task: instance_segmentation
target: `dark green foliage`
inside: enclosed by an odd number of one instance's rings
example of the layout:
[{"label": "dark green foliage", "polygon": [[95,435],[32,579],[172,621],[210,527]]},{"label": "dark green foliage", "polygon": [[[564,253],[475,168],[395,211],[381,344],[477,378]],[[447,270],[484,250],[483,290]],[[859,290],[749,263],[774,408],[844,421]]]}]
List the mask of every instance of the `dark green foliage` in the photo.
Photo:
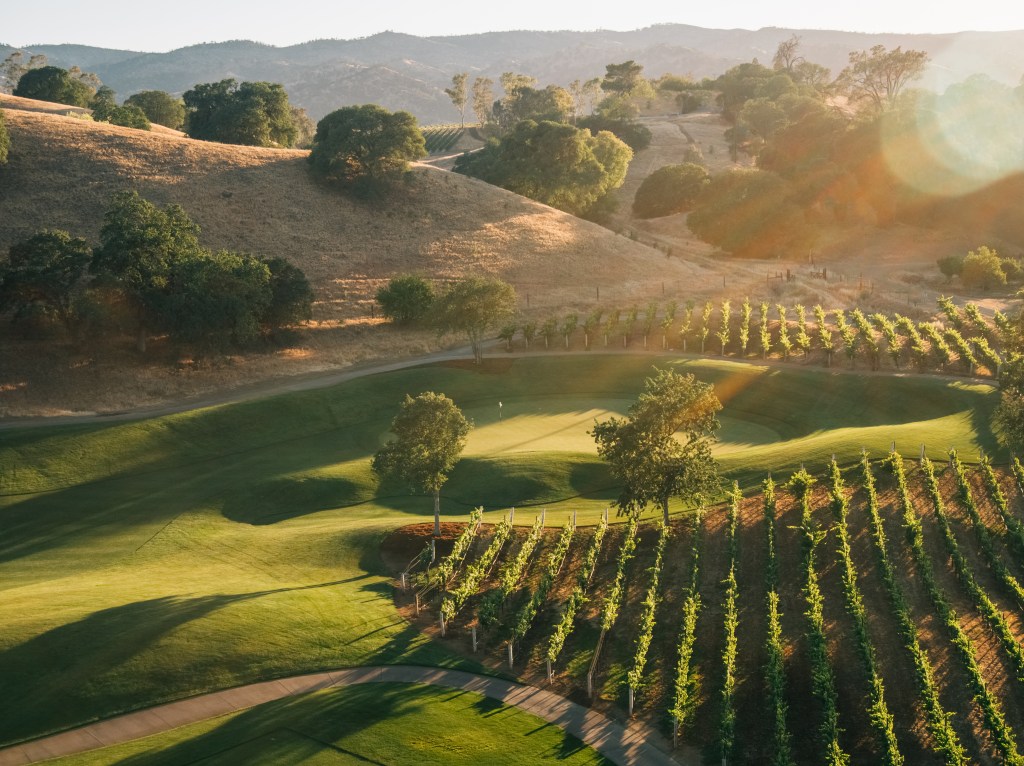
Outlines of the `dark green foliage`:
[{"label": "dark green foliage", "polygon": [[523,120],[566,122],[573,109],[573,100],[570,93],[560,86],[550,85],[543,89],[536,89],[528,86],[516,88],[504,98],[494,103],[492,110],[492,117],[504,133]]},{"label": "dark green foliage", "polygon": [[111,206],[106,213],[100,235],[100,244],[95,250],[90,270],[103,281],[110,281],[117,285],[134,309],[139,329],[138,345],[140,351],[145,350],[145,340],[148,329],[163,329],[167,318],[167,300],[172,287],[172,273],[179,263],[198,256],[200,249],[198,239],[199,229],[180,206],[172,205],[160,209],[134,192],[119,192],[113,196]]},{"label": "dark green foliage", "polygon": [[2,111],[0,111],[0,165],[6,164],[9,156],[10,139]]},{"label": "dark green foliage", "polygon": [[110,110],[116,107],[116,94],[114,90],[107,86],[102,86],[96,92],[90,100],[89,107],[92,111],[93,119],[97,121],[106,121]]},{"label": "dark green foliage", "polygon": [[175,265],[173,276],[174,288],[166,295],[164,327],[178,340],[198,347],[222,349],[232,344],[242,346],[250,344],[259,336],[262,316],[271,303],[270,271],[266,263],[251,256],[224,251],[210,254],[203,253],[186,259]]},{"label": "dark green foliage", "polygon": [[115,99],[115,92],[107,86],[102,86],[95,94],[90,102],[93,119],[100,122],[107,122],[111,124],[145,130],[150,130],[150,122],[143,110],[139,106],[128,104],[117,106]]},{"label": "dark green foliage", "polygon": [[385,317],[398,324],[413,324],[426,318],[434,300],[434,292],[432,286],[424,278],[411,274],[406,274],[391,279],[387,286],[380,288],[375,297]]},{"label": "dark green foliage", "polygon": [[309,160],[315,173],[328,181],[360,194],[372,194],[399,177],[407,170],[409,161],[426,156],[424,140],[415,117],[405,111],[391,112],[377,105],[345,106],[325,116],[317,125]]},{"label": "dark green foliage", "polygon": [[67,70],[50,65],[26,71],[20,78],[13,95],[21,97],[83,107],[88,107],[95,90],[74,76]]},{"label": "dark green foliage", "polygon": [[937,264],[940,271],[947,278],[947,282],[950,282],[954,276],[958,276],[962,273],[964,264],[965,256],[961,254],[952,255],[937,259]]},{"label": "dark green foliage", "polygon": [[651,131],[644,125],[634,121],[622,119],[615,119],[598,115],[594,115],[579,119],[576,123],[576,127],[589,129],[595,135],[601,131],[609,131],[630,147],[634,152],[646,149],[650,144],[652,137]]},{"label": "dark green foliage", "polygon": [[692,163],[685,163],[678,165],[671,165],[660,168],[644,179],[636,193],[633,205],[633,213],[640,218],[653,218],[689,210],[711,177],[705,167]]},{"label": "dark green foliage", "polygon": [[734,170],[713,177],[699,198],[687,221],[692,232],[705,241],[730,253],[743,257],[770,257],[778,255],[791,256],[807,249],[814,241],[814,233],[808,226],[803,212],[793,200],[794,188],[777,174],[762,171]]},{"label": "dark green foliage", "polygon": [[183,95],[186,114],[185,129],[189,136],[198,139],[233,144],[260,146],[293,146],[297,132],[287,95],[282,85],[268,82],[243,82],[239,84],[233,79],[226,79],[216,83],[199,84]]},{"label": "dark green foliage", "polygon": [[622,184],[633,151],[608,131],[594,136],[589,132],[563,123],[522,121],[502,140],[489,143],[482,151],[460,157],[456,162],[455,171],[478,178],[568,212],[579,215],[588,212],[609,192]]},{"label": "dark green foliage", "polygon": [[15,319],[27,318],[41,309],[61,322],[70,333],[73,329],[75,317],[74,304],[75,295],[91,259],[91,249],[84,239],[72,237],[68,232],[56,230],[45,230],[11,246],[8,262],[0,264],[0,311],[13,310]]},{"label": "dark green foliage", "polygon": [[172,129],[179,130],[183,128],[185,121],[185,106],[182,99],[173,97],[164,91],[156,90],[138,92],[130,96],[124,102],[124,106],[135,106],[142,110],[149,121]]},{"label": "dark green foliage", "polygon": [[295,324],[312,319],[313,291],[303,271],[282,257],[272,257],[264,261],[269,271],[269,284],[272,298],[261,319],[264,326],[273,329]]},{"label": "dark green foliage", "polygon": [[199,246],[199,229],[179,206],[171,205],[161,209],[132,192],[115,193],[100,234],[101,245],[95,249],[90,269],[97,275],[97,283],[119,291],[134,314],[137,325],[139,350],[144,351],[147,334],[151,331],[168,331],[175,340],[206,348],[222,348],[230,344],[243,345],[252,343],[262,330],[309,319],[312,294],[303,272],[283,259],[276,258],[265,261],[246,254],[227,252],[210,253]]}]

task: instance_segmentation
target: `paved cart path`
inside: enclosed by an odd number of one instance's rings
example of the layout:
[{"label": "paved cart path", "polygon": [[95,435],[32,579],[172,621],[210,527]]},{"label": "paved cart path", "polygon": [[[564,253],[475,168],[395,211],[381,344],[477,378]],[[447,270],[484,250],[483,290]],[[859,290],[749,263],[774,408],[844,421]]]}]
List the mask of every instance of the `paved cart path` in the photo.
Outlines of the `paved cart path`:
[{"label": "paved cart path", "polygon": [[127,714],[0,750],[0,766],[28,764],[126,742],[284,698],[328,688],[367,683],[418,683],[470,691],[521,709],[560,727],[620,766],[674,766],[681,763],[697,763],[696,755],[677,753],[678,760],[673,758],[663,737],[645,724],[634,722],[623,725],[598,712],[541,689],[487,676],[447,669],[398,665],[363,667],[310,674],[257,683],[194,697]]}]

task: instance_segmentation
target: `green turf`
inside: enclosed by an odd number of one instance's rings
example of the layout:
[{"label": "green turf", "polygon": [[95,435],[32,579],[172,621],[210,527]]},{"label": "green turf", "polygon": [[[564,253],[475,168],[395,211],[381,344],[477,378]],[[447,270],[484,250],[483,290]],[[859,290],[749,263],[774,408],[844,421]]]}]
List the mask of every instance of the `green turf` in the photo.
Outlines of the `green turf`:
[{"label": "green turf", "polygon": [[146,766],[189,764],[259,764],[266,766],[300,763],[335,766],[382,764],[389,766],[466,765],[507,766],[556,763],[577,766],[611,763],[556,726],[533,715],[474,693],[412,684],[371,684],[323,691],[275,702],[121,745],[51,761],[55,764]]},{"label": "green turf", "polygon": [[[490,521],[511,504],[524,509],[516,519],[529,524],[534,506],[548,506],[555,524],[570,510],[579,510],[581,523],[593,520],[616,494],[613,483],[584,435],[595,416],[624,409],[651,370],[650,357],[576,356],[518,359],[501,373],[436,366],[373,376],[336,387],[137,422],[4,431],[0,443],[0,650],[0,742],[13,741],[148,704],[259,679],[346,665],[386,662],[466,665],[407,626],[392,608],[389,579],[376,554],[383,534],[400,524],[430,519],[431,502],[395,485],[377,486],[368,463],[404,394],[442,390],[473,415],[478,429],[443,493],[443,513],[461,519],[476,504],[488,506]],[[987,422],[996,398],[991,387],[924,377],[898,378],[843,375],[794,365],[786,370],[743,364],[663,358],[658,363],[688,370],[715,384],[725,405],[721,465],[749,488],[769,470],[782,475],[805,462],[813,471],[834,452],[841,463],[856,460],[862,446],[879,455],[895,440],[900,451],[914,455],[923,441],[935,452],[956,444],[964,458],[996,450]]]}]

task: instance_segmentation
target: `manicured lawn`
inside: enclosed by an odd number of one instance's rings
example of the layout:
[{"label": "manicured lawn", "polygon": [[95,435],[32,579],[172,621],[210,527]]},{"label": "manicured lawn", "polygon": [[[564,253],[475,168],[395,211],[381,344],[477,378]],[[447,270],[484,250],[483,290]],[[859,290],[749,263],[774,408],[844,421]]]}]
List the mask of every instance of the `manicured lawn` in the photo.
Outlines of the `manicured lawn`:
[{"label": "manicured lawn", "polygon": [[[403,486],[378,486],[368,464],[403,395],[428,390],[444,391],[473,416],[478,428],[443,494],[442,511],[455,519],[484,504],[492,521],[509,505],[547,507],[557,516],[577,508],[582,523],[595,519],[617,492],[585,436],[594,419],[627,407],[651,370],[651,357],[575,356],[519,359],[484,374],[453,367],[419,368],[356,380],[341,386],[137,422],[7,431],[0,438],[0,675],[0,743],[19,740],[122,711],[255,680],[347,665],[394,662],[467,665],[405,624],[392,607],[390,582],[377,554],[382,535],[398,525],[430,518],[430,499],[410,497]],[[955,444],[965,459],[996,451],[986,423],[996,398],[990,386],[923,378],[859,377],[794,366],[785,370],[728,362],[665,359],[656,361],[691,371],[716,385],[725,406],[721,462],[726,475],[751,488],[769,469],[781,475],[805,463],[818,468],[834,451],[842,464],[856,460],[862,446],[879,455],[895,440],[899,449],[912,456],[924,441],[935,454]],[[533,507],[516,519],[531,522]]]},{"label": "manicured lawn", "polygon": [[472,693],[411,684],[371,684],[323,691],[271,703],[139,740],[51,762],[87,766],[115,763],[134,766],[176,766],[183,763],[288,765],[297,763],[345,766],[370,763],[397,766],[484,764],[500,766],[559,763],[573,766],[608,765],[607,760],[558,727],[528,713]]}]

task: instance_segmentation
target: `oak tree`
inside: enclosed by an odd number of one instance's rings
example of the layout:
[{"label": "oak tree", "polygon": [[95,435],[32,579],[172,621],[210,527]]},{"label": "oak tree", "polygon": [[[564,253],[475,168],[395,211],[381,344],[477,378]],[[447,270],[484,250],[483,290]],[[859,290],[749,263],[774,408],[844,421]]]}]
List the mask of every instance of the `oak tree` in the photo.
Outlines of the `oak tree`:
[{"label": "oak tree", "polygon": [[372,470],[381,477],[391,477],[407,482],[416,490],[432,493],[434,501],[434,537],[440,537],[440,491],[465,448],[467,436],[472,426],[452,400],[442,394],[427,392],[414,397],[406,395],[398,413],[393,420],[390,429],[396,438],[383,446],[374,456],[371,463]]}]

